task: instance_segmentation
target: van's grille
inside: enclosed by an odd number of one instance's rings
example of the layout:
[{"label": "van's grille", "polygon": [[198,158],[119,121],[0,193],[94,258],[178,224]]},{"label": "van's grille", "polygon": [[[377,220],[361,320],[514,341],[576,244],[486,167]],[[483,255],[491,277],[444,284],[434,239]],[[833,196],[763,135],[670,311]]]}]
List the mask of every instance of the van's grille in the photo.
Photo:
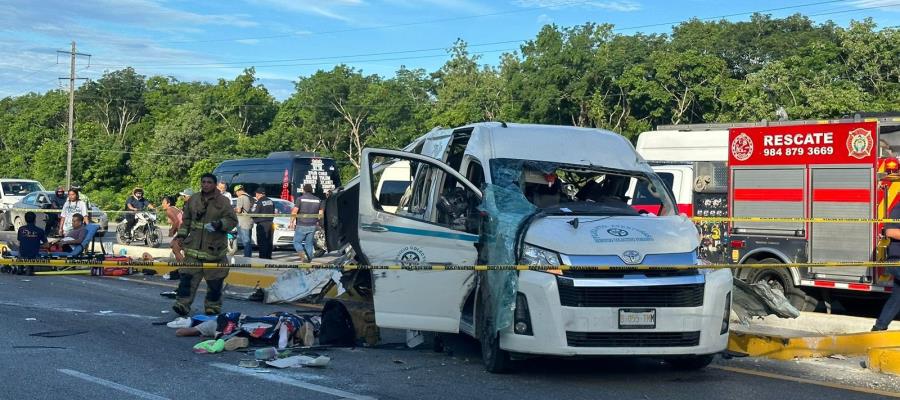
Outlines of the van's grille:
[{"label": "van's grille", "polygon": [[595,269],[577,269],[567,270],[563,272],[563,277],[576,278],[594,278],[613,279],[622,278],[626,275],[634,275],[636,274],[643,275],[649,278],[662,277],[687,276],[691,276],[699,274],[698,269],[673,269],[659,268],[639,270],[635,268],[631,268],[623,267],[624,268],[603,269],[605,270]]},{"label": "van's grille", "polygon": [[573,347],[690,347],[699,345],[700,337],[700,331],[686,332],[577,332],[567,331],[566,334],[568,346]]},{"label": "van's grille", "polygon": [[576,287],[558,280],[558,287],[561,305],[571,307],[698,307],[703,305],[704,295],[704,283],[659,286],[593,287]]}]

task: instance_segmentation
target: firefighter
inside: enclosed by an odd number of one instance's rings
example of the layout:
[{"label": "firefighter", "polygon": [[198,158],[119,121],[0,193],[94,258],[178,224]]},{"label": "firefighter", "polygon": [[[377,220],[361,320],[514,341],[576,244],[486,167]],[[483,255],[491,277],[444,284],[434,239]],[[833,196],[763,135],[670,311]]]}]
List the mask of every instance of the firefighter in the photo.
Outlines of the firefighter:
[{"label": "firefighter", "polygon": [[[900,277],[900,267],[893,266],[885,268],[893,278],[894,289],[874,325],[871,331],[882,331],[887,330],[889,325],[900,312]],[[887,262],[896,262],[900,261],[900,224],[895,223],[885,224],[885,235],[890,239],[890,243],[887,249]],[[891,210],[889,219],[900,219],[900,204]]]},{"label": "firefighter", "polygon": [[[211,174],[204,174],[201,178],[201,193],[191,196],[184,206],[182,224],[173,240],[184,250],[186,263],[227,263],[227,233],[237,226],[237,218],[229,200],[220,194],[216,188],[217,178]],[[205,278],[207,286],[204,309],[206,315],[215,315],[221,313],[221,300],[224,281],[228,274],[228,268],[202,269],[181,268],[180,279],[176,294],[176,301],[172,308],[179,316],[186,318],[190,314],[192,303],[201,280]]]}]

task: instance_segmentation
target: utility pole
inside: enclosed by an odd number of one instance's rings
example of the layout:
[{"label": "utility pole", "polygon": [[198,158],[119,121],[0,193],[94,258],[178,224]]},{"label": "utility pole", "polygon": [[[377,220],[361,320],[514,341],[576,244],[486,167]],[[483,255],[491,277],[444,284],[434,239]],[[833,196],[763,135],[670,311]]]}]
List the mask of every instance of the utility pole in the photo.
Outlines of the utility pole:
[{"label": "utility pole", "polygon": [[[75,83],[76,79],[86,79],[76,77],[76,59],[78,55],[90,57],[89,54],[78,53],[76,50],[76,41],[71,41],[70,60],[70,77],[61,79],[69,79],[69,97],[68,120],[67,160],[66,175],[66,188],[71,189],[72,160],[74,140],[74,97]],[[57,53],[67,53],[63,51],[57,51]]]}]

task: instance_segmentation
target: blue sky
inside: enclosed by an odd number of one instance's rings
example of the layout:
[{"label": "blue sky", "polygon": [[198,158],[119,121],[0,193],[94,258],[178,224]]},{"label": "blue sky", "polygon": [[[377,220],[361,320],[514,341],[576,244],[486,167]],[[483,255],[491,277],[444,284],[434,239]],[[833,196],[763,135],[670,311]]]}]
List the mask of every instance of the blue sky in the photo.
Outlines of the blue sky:
[{"label": "blue sky", "polygon": [[[246,67],[255,66],[261,82],[279,100],[291,95],[296,78],[343,62],[369,73],[391,76],[400,66],[436,70],[447,60],[446,50],[458,37],[468,41],[485,63],[496,63],[501,54],[518,48],[514,41],[531,39],[545,23],[568,26],[590,22],[615,24],[621,33],[670,31],[670,22],[780,8],[769,13],[777,17],[802,12],[817,21],[832,20],[844,26],[852,19],[873,18],[881,26],[900,25],[900,0],[789,0],[785,1],[649,0],[491,0],[232,0],[212,1],[156,0],[2,0],[0,8],[0,97],[61,87],[57,77],[68,75],[68,58],[57,57],[56,50],[68,50],[70,40],[77,40],[79,51],[92,54],[89,67],[87,58],[79,58],[78,75],[97,79],[104,71],[130,65],[144,75],[170,75],[182,80],[214,81],[221,77],[232,78]],[[740,14],[726,19],[746,20],[750,14]]]}]

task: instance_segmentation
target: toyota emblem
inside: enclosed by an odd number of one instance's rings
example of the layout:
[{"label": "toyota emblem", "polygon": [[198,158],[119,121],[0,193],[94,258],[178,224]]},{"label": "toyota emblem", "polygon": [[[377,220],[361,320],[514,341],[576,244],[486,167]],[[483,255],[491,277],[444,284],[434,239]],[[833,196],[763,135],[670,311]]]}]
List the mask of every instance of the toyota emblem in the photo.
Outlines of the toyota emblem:
[{"label": "toyota emblem", "polygon": [[630,265],[640,264],[643,260],[643,256],[638,251],[634,250],[629,250],[622,253],[620,257],[625,264]]}]

